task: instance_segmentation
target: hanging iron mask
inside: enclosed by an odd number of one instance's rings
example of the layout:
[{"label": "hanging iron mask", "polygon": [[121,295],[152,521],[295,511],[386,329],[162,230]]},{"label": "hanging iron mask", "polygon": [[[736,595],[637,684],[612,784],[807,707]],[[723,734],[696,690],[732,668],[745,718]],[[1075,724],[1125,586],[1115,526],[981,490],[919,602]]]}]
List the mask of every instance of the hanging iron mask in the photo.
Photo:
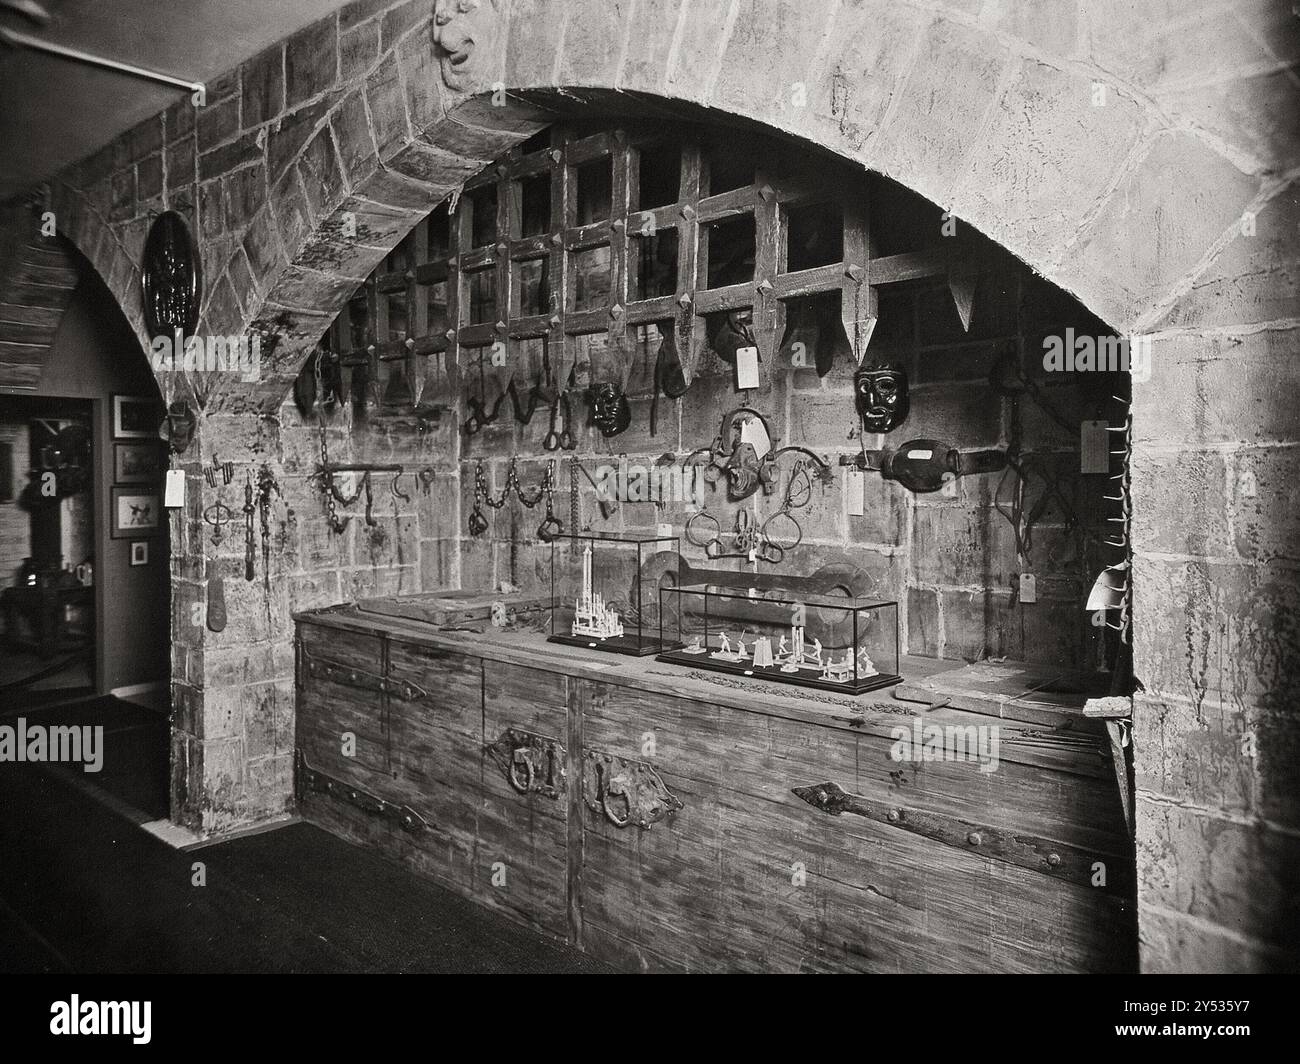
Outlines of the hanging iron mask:
[{"label": "hanging iron mask", "polygon": [[[709,450],[710,461],[703,474],[705,482],[714,484],[726,477],[729,500],[742,501],[752,495],[761,487],[766,495],[775,491],[779,474],[775,459],[775,443],[766,419],[756,411],[746,407],[739,407],[723,416],[718,434]],[[762,454],[755,444],[755,440],[762,445]],[[745,439],[747,425],[750,438]]]},{"label": "hanging iron mask", "polygon": [[855,403],[863,433],[887,433],[898,427],[907,418],[910,408],[909,385],[906,373],[900,366],[877,366],[858,368],[854,378]]},{"label": "hanging iron mask", "polygon": [[610,382],[604,382],[592,385],[589,395],[592,411],[592,420],[604,438],[611,438],[624,432],[630,426],[631,414],[630,405],[626,396],[617,384]]}]

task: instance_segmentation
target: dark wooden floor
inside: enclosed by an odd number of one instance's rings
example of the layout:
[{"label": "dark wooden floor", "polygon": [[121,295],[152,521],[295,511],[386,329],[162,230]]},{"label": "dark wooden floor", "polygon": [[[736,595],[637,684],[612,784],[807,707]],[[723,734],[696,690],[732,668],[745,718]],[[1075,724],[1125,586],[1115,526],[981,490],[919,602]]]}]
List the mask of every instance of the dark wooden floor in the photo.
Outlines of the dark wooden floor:
[{"label": "dark wooden floor", "polygon": [[[61,706],[49,723],[118,723],[105,733],[106,759],[102,780],[84,775],[116,799],[106,804],[69,781],[70,769],[0,763],[0,972],[349,972],[572,973],[609,971],[577,951],[543,938],[312,826],[300,823],[192,851],[177,851],[143,830],[120,812],[124,803],[157,810],[166,770],[166,723],[135,707],[99,702],[79,710]],[[203,864],[206,886],[194,886],[195,862]],[[26,716],[34,724],[42,715],[35,709]]]}]

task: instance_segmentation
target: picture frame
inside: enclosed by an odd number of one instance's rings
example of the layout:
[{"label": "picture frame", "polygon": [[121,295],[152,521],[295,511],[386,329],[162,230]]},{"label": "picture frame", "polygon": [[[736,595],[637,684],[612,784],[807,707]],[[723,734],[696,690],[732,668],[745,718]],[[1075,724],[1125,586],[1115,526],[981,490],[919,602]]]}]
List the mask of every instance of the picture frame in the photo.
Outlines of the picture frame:
[{"label": "picture frame", "polygon": [[130,566],[135,567],[144,566],[148,565],[149,559],[149,541],[145,540],[133,541],[130,544]]},{"label": "picture frame", "polygon": [[142,442],[114,443],[114,470],[113,483],[122,485],[141,484],[156,484],[160,482],[164,466],[162,443]]},{"label": "picture frame", "polygon": [[113,394],[111,398],[112,404],[112,439],[157,439],[162,416],[159,402],[155,398]]},{"label": "picture frame", "polygon": [[132,487],[112,486],[111,491],[111,514],[110,539],[134,539],[157,536],[161,530],[163,513],[161,491],[154,489],[145,489]]}]

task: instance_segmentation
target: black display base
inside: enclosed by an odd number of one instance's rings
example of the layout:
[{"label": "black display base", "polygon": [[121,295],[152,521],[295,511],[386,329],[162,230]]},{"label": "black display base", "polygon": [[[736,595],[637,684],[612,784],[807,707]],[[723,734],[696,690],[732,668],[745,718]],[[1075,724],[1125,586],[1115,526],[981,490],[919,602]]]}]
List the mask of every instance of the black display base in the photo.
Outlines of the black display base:
[{"label": "black display base", "polygon": [[638,638],[626,636],[603,639],[562,635],[553,635],[547,638],[549,642],[586,649],[639,657],[654,655],[679,647],[681,643],[667,642],[651,637]]},{"label": "black display base", "polygon": [[881,674],[852,681],[836,682],[825,680],[811,672],[789,673],[781,672],[779,666],[757,667],[748,662],[732,662],[711,657],[709,653],[692,654],[677,650],[662,653],[657,657],[658,661],[745,677],[761,679],[798,686],[853,695],[859,695],[903,682],[901,676],[890,674]]}]

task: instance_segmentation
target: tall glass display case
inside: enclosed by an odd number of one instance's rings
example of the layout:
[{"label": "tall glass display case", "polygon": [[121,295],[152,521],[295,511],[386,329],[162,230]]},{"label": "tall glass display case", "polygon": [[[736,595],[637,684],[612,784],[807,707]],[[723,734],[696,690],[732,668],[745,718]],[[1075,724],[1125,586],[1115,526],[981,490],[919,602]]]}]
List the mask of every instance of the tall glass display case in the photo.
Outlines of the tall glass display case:
[{"label": "tall glass display case", "polygon": [[552,544],[551,567],[552,614],[550,642],[615,653],[640,656],[660,653],[679,645],[665,640],[658,614],[658,588],[649,572],[662,568],[648,565],[661,552],[676,560],[681,552],[679,538],[629,533],[587,533],[557,538]]},{"label": "tall glass display case", "polygon": [[801,593],[791,589],[762,589],[714,584],[696,584],[660,590],[660,638],[666,645],[657,660],[697,668],[858,695],[899,683],[898,603]]}]

